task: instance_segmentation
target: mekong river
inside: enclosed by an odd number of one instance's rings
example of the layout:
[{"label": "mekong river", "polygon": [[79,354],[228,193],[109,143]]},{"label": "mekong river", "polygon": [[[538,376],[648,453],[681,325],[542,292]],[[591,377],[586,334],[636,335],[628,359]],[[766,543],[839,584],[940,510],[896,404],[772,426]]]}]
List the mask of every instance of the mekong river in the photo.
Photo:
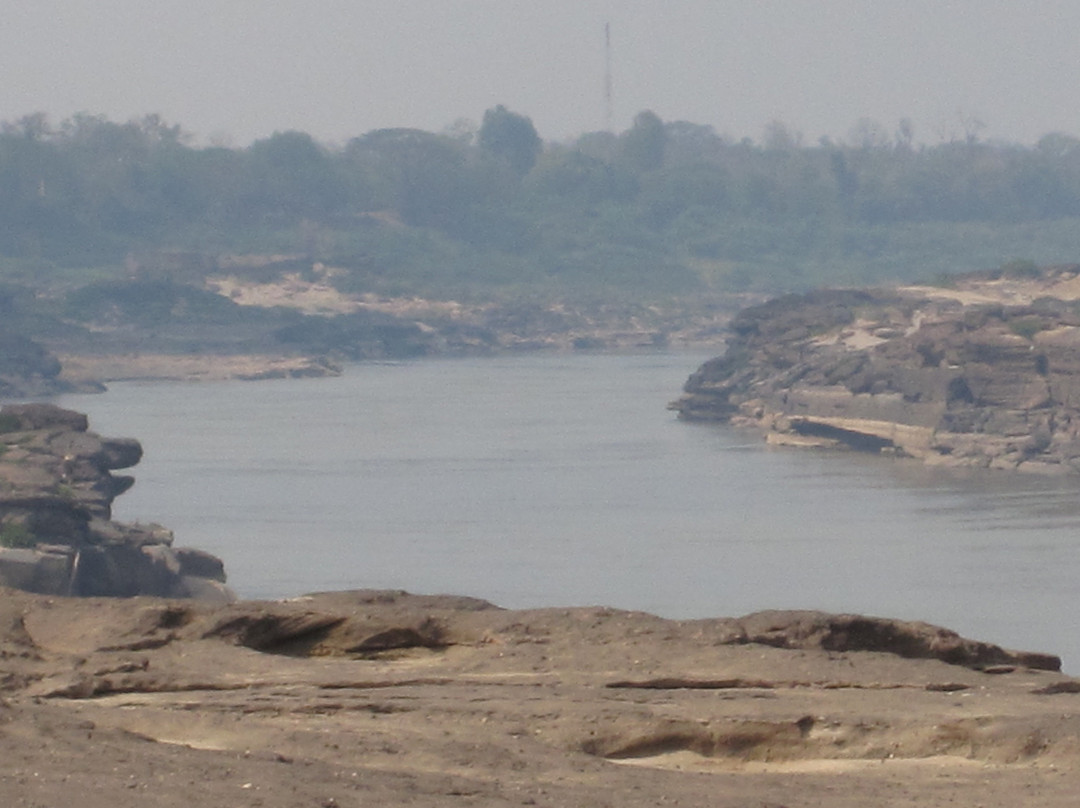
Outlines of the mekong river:
[{"label": "mekong river", "polygon": [[65,396],[60,404],[89,413],[92,429],[105,435],[138,437],[146,448],[134,488],[115,503],[116,519],[159,522],[175,530],[178,544],[203,548],[224,558],[233,588],[243,597],[275,598],[328,589],[387,588],[475,595],[508,607],[602,604],[680,618],[742,614],[763,608],[810,608],[926,620],[1006,646],[1061,654],[1067,670],[1080,671],[1080,481],[925,469],[915,461],[767,447],[757,435],[722,426],[682,423],[664,408],[705,355],[652,353],[639,355],[544,355],[353,364],[342,378],[223,383],[116,383],[105,395]]}]

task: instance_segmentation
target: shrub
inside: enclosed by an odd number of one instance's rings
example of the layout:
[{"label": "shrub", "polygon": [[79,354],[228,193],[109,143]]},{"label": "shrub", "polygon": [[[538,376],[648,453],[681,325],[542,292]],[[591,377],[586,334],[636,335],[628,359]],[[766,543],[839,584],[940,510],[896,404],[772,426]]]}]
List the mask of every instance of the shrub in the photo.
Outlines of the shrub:
[{"label": "shrub", "polygon": [[19,523],[9,523],[0,528],[0,546],[8,548],[28,548],[37,545],[37,540],[32,531],[23,524]]},{"label": "shrub", "polygon": [[1018,279],[1028,279],[1039,278],[1042,274],[1037,264],[1033,261],[1029,259],[1014,259],[1001,265],[999,271],[1003,277]]},{"label": "shrub", "polygon": [[1008,325],[1012,332],[1028,340],[1032,340],[1035,335],[1046,328],[1044,323],[1041,318],[1035,317],[1027,317],[1010,321]]}]

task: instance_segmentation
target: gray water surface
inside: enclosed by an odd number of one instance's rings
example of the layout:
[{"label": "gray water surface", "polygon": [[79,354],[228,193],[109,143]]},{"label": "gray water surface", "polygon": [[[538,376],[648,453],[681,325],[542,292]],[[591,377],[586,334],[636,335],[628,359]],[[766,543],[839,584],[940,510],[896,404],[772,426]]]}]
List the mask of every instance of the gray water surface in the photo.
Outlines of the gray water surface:
[{"label": "gray water surface", "polygon": [[812,608],[927,620],[988,641],[1060,654],[1079,670],[1080,483],[989,472],[965,473],[925,469],[913,461],[766,447],[757,435],[726,427],[680,423],[664,407],[705,356],[674,354],[533,356],[352,365],[343,378],[257,382],[116,384],[102,396],[69,396],[60,403],[90,413],[91,428],[108,436],[137,436],[146,448],[134,489],[116,501],[116,518],[164,523],[176,532],[178,543],[208,550],[224,558],[232,586],[244,597],[285,597],[318,590],[376,587],[475,595],[509,607],[603,604],[681,618],[741,614],[764,608]]}]

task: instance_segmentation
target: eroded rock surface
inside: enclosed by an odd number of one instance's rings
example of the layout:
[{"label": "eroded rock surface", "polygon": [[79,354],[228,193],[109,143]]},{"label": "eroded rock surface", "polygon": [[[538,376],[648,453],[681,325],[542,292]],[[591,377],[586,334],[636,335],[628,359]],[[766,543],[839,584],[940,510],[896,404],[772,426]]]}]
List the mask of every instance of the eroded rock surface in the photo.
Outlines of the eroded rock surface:
[{"label": "eroded rock surface", "polygon": [[138,464],[143,447],[134,439],[106,439],[88,430],[87,416],[48,404],[7,405],[0,410],[0,584],[35,592],[59,595],[196,597],[229,600],[222,561],[200,551],[172,547],[173,533],[160,525],[122,524],[111,520],[112,501],[135,483],[133,477],[111,473]]},{"label": "eroded rock surface", "polygon": [[[720,805],[749,806],[1058,806],[1074,806],[1080,765],[1080,683],[1066,675],[1024,663],[1053,657],[1013,653],[1013,664],[984,667],[971,662],[1009,652],[924,624],[812,612],[767,612],[745,617],[679,621],[601,607],[509,611],[473,599],[375,591],[319,594],[282,602],[247,602],[222,605],[158,599],[68,599],[0,591],[0,805],[130,806],[257,805],[264,808],[353,805],[592,806]],[[948,663],[949,647],[974,651]]]},{"label": "eroded rock surface", "polygon": [[933,464],[989,467],[1051,473],[1080,472],[1080,273],[1076,267],[1047,269],[1040,278],[969,277],[950,289],[914,287],[882,291],[835,290],[783,297],[743,311],[733,320],[727,353],[704,364],[687,382],[684,396],[672,405],[685,419],[728,421],[762,427],[771,442],[859,449],[908,455]]}]

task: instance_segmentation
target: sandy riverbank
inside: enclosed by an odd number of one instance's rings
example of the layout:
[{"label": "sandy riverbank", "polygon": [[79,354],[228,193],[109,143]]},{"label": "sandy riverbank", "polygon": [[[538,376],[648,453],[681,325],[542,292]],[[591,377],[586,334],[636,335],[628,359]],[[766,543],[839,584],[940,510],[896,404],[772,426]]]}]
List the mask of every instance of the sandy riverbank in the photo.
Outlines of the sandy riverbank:
[{"label": "sandy riverbank", "polygon": [[62,354],[58,356],[62,364],[61,380],[77,385],[99,382],[128,381],[217,381],[233,379],[246,380],[332,376],[341,374],[340,366],[323,358],[254,354],[226,355],[193,354],[187,355],[130,353],[126,354],[92,355]]}]

